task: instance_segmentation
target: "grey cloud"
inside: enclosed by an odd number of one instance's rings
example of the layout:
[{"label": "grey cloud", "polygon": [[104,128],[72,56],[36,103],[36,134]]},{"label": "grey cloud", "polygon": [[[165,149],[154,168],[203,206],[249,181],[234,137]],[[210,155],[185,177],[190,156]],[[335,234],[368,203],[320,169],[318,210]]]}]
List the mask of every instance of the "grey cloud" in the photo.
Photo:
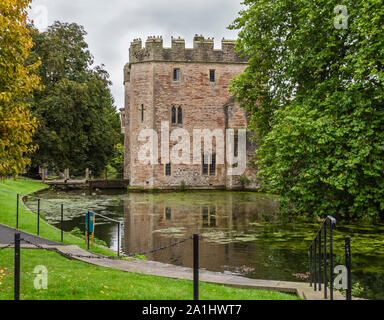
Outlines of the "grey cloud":
[{"label": "grey cloud", "polygon": [[86,39],[97,64],[104,63],[111,77],[113,84],[111,88],[117,107],[122,107],[124,99],[123,84],[123,67],[128,60],[128,51],[130,43],[134,38],[141,38],[145,40],[147,36],[156,35],[162,35],[164,39],[164,46],[170,46],[171,36],[180,36],[185,39],[188,47],[192,47],[193,35],[197,33],[209,37],[215,37],[215,46],[220,48],[220,41],[222,37],[231,38],[236,38],[236,31],[227,30],[228,25],[236,18],[242,7],[239,0],[194,0],[190,1],[172,0],[112,0],[108,1],[82,0],[34,0],[32,6],[43,5],[47,7],[49,25],[56,20],[64,22],[75,22],[84,26],[88,34]]}]

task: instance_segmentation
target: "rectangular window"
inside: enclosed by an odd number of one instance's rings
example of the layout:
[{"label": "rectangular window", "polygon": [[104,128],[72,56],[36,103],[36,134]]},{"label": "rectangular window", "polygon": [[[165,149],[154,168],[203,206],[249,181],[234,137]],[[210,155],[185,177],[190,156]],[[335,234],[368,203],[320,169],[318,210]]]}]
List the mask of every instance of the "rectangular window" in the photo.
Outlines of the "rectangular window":
[{"label": "rectangular window", "polygon": [[210,167],[210,174],[211,176],[215,176],[216,174],[216,155],[212,155]]},{"label": "rectangular window", "polygon": [[141,107],[141,122],[144,122],[144,112],[145,108],[144,110],[144,104],[142,104]]},{"label": "rectangular window", "polygon": [[178,120],[178,124],[182,124],[183,122],[183,111],[181,106],[179,106],[178,111],[178,118],[177,116]]},{"label": "rectangular window", "polygon": [[180,81],[180,69],[174,69],[173,74],[173,80],[176,81]]},{"label": "rectangular window", "polygon": [[167,207],[166,208],[165,212],[166,218],[166,220],[171,220],[171,216],[172,216],[171,212],[171,208]]},{"label": "rectangular window", "polygon": [[215,82],[215,70],[210,70],[210,82],[213,83]]},{"label": "rectangular window", "polygon": [[166,163],[166,167],[165,170],[166,176],[171,176],[171,165],[169,162],[167,165]]},{"label": "rectangular window", "polygon": [[209,171],[208,157],[207,155],[203,155],[202,164],[202,174],[204,175],[208,175]]},{"label": "rectangular window", "polygon": [[174,106],[172,106],[171,117],[172,124],[176,124],[176,116],[177,118],[176,113],[176,107]]}]

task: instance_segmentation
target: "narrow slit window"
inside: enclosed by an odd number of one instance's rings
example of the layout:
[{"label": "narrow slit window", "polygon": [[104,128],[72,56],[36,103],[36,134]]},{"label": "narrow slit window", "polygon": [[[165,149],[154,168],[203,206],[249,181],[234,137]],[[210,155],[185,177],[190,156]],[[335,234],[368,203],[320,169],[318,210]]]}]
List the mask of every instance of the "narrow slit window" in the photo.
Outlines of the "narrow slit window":
[{"label": "narrow slit window", "polygon": [[210,82],[213,83],[215,82],[215,70],[210,70]]},{"label": "narrow slit window", "polygon": [[202,164],[202,174],[204,175],[208,175],[209,171],[208,157],[207,155],[203,155]]},{"label": "narrow slit window", "polygon": [[183,113],[182,108],[183,107],[179,106],[178,111],[178,124],[182,124],[183,122]]},{"label": "narrow slit window", "polygon": [[180,69],[176,68],[178,69],[174,69],[173,74],[173,80],[176,81],[180,81]]},{"label": "narrow slit window", "polygon": [[234,156],[237,157],[238,157],[238,141],[239,143],[238,134],[238,130],[235,131],[234,142]]},{"label": "narrow slit window", "polygon": [[144,104],[142,104],[141,107],[141,122],[144,122],[144,112],[145,108],[144,110]]},{"label": "narrow slit window", "polygon": [[172,124],[176,124],[176,107],[174,106],[172,106],[172,114],[171,116],[172,120]]},{"label": "narrow slit window", "polygon": [[171,164],[169,163],[167,164],[166,165],[166,169],[165,170],[166,176],[171,176],[172,171],[171,170]]}]

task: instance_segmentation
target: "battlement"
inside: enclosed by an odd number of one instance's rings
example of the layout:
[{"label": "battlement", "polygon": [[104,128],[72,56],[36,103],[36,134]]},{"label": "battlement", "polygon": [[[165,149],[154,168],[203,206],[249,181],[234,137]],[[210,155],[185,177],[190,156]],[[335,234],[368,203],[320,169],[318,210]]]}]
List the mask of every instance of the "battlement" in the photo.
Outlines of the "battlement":
[{"label": "battlement", "polygon": [[227,40],[223,38],[221,42],[222,47],[221,50],[214,49],[214,38],[205,38],[201,35],[195,35],[193,42],[193,48],[185,48],[185,40],[180,38],[172,38],[172,43],[171,48],[164,48],[163,43],[163,38],[160,36],[156,36],[148,37],[143,48],[141,39],[135,39],[131,44],[129,51],[129,62],[130,64],[142,62],[153,61],[191,62],[222,63],[247,63],[249,59],[241,57],[235,50],[236,41],[232,40]]}]

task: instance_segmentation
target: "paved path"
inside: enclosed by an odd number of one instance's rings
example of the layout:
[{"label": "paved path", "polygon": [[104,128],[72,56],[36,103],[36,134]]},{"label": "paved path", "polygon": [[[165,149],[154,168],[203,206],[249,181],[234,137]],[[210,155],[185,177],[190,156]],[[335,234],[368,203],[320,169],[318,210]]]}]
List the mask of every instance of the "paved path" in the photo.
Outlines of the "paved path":
[{"label": "paved path", "polygon": [[[303,299],[310,300],[324,300],[324,292],[316,292],[310,287],[308,283],[302,282],[295,282],[251,279],[245,277],[204,270],[200,270],[199,275],[200,281],[236,287],[240,288],[268,290],[296,294]],[[118,269],[124,271],[177,279],[193,280],[193,269],[152,261],[145,261],[137,259],[133,259],[130,261],[120,260],[102,259],[82,258],[78,257],[75,259],[92,264],[110,268]],[[75,249],[76,255],[83,254],[89,256],[89,253],[79,248],[68,248],[69,252]],[[344,296],[337,292],[334,292],[334,300],[345,300]]]},{"label": "paved path", "polygon": [[13,228],[0,224],[0,244],[5,245],[9,244],[14,243],[14,237],[15,233],[20,233],[22,238],[37,244],[43,244],[47,245],[60,246],[61,244],[57,242],[45,239]]}]

